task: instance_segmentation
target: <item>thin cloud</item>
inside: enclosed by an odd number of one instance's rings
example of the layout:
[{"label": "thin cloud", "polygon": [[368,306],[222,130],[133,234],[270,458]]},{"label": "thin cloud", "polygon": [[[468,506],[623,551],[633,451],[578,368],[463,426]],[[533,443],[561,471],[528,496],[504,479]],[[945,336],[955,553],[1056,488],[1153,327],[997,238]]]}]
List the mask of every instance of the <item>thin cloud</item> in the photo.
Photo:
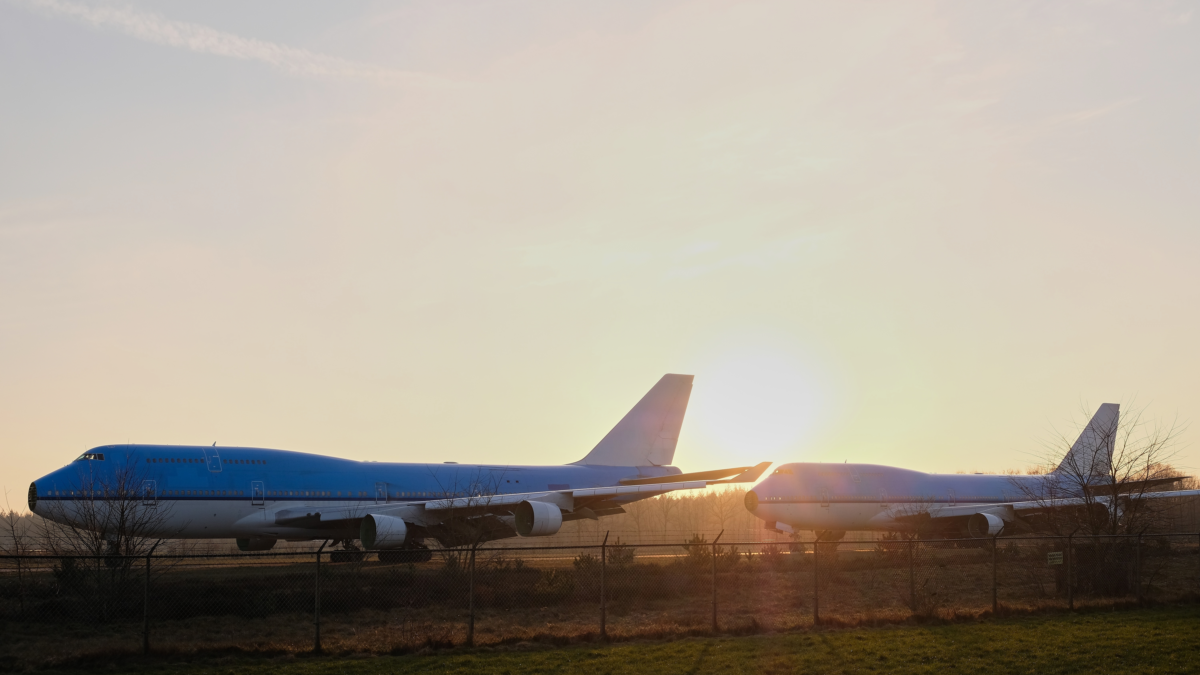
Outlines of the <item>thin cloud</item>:
[{"label": "thin cloud", "polygon": [[1048,126],[1054,126],[1080,124],[1108,114],[1140,100],[1136,97],[1118,101],[1105,105],[1052,117],[1048,122]]},{"label": "thin cloud", "polygon": [[156,14],[139,11],[129,7],[91,6],[55,0],[23,0],[25,4],[53,15],[73,19],[100,28],[116,29],[132,37],[157,44],[237,59],[262,62],[290,75],[342,79],[359,79],[389,84],[437,82],[441,80],[426,75],[378,67],[270,42],[223,32],[201,24],[172,20]]}]

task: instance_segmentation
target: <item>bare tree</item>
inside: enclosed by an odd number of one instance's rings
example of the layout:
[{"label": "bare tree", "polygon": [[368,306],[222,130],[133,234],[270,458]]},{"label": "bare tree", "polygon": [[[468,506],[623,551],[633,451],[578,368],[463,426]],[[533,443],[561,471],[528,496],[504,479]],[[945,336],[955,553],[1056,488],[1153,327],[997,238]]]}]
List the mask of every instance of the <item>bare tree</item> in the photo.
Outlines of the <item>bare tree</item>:
[{"label": "bare tree", "polygon": [[650,501],[656,506],[662,521],[662,535],[665,537],[668,533],[671,514],[675,511],[679,502],[677,498],[669,494],[665,494],[654,498]]},{"label": "bare tree", "polygon": [[1043,474],[1040,480],[1013,480],[1014,486],[1029,500],[1041,505],[1035,514],[1024,519],[1034,530],[1061,535],[1072,533],[1099,535],[1138,534],[1159,529],[1172,503],[1167,500],[1144,498],[1150,493],[1179,482],[1183,477],[1169,465],[1177,453],[1177,440],[1183,429],[1176,419],[1166,423],[1148,419],[1142,409],[1134,408],[1119,415],[1114,404],[1107,412],[1104,405],[1073,443],[1062,433],[1047,447],[1047,466],[1053,466],[1053,458],[1063,456],[1056,470]]},{"label": "bare tree", "polygon": [[744,510],[743,503],[743,497],[744,491],[718,488],[706,497],[705,503],[707,514],[713,519],[716,531],[725,531],[731,520],[735,518],[738,512]]},{"label": "bare tree", "polygon": [[0,543],[0,552],[6,555],[19,556],[31,554],[33,550],[33,539],[28,516],[12,508],[9,498],[9,491],[5,489],[5,510],[0,515],[0,527],[3,531],[1,535],[3,539]]},{"label": "bare tree", "polygon": [[95,470],[91,462],[80,463],[78,481],[58,499],[47,499],[38,512],[45,515],[39,521],[37,530],[38,548],[60,557],[53,574],[61,592],[74,596],[82,602],[72,604],[72,611],[102,621],[136,611],[138,594],[134,590],[140,581],[134,562],[153,552],[157,546],[173,533],[168,526],[171,506],[167,501],[160,502],[154,481],[147,480],[143,467],[131,456],[120,459],[112,456],[103,470]]},{"label": "bare tree", "polygon": [[171,505],[169,501],[160,502],[153,482],[147,480],[143,468],[131,457],[122,462],[115,460],[111,470],[103,472],[90,471],[90,463],[81,468],[78,485],[69,499],[47,500],[46,515],[40,527],[41,547],[54,554],[134,557],[143,556],[172,534],[167,526]]}]

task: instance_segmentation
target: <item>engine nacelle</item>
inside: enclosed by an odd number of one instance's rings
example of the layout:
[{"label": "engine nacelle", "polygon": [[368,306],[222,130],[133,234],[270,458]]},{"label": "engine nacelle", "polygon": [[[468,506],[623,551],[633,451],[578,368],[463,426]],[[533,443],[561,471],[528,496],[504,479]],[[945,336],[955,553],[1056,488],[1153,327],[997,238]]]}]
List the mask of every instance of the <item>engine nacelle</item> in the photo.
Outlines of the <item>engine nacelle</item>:
[{"label": "engine nacelle", "polygon": [[270,538],[236,538],[236,545],[240,551],[264,551],[272,549],[278,540]]},{"label": "engine nacelle", "polygon": [[521,537],[546,536],[555,534],[560,530],[562,523],[562,513],[558,506],[550,503],[534,501],[523,501],[514,509],[515,529]]},{"label": "engine nacelle", "polygon": [[360,540],[366,549],[378,550],[395,549],[403,547],[407,541],[408,529],[404,520],[393,516],[372,514],[364,517],[361,522],[360,529]]},{"label": "engine nacelle", "polygon": [[968,518],[967,523],[968,534],[972,537],[979,538],[992,537],[1001,533],[1005,525],[1003,519],[991,513],[975,513]]}]

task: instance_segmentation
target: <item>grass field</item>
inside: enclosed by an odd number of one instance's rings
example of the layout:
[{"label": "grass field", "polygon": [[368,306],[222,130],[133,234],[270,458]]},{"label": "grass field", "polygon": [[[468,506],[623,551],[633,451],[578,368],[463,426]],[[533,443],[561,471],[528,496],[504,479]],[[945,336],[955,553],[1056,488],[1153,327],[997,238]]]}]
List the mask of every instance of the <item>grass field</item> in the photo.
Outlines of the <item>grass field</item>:
[{"label": "grass field", "polygon": [[182,674],[373,675],[377,673],[417,673],[510,674],[571,672],[578,673],[649,673],[667,675],[688,673],[928,673],[949,671],[971,673],[1200,673],[1200,605],[1187,605],[1130,610],[1046,615],[936,625],[804,631],[800,633],[721,638],[692,638],[669,642],[550,648],[529,644],[500,648],[421,653],[404,656],[320,657],[290,654],[282,656],[231,654],[170,658],[98,660],[76,669],[40,672]]}]

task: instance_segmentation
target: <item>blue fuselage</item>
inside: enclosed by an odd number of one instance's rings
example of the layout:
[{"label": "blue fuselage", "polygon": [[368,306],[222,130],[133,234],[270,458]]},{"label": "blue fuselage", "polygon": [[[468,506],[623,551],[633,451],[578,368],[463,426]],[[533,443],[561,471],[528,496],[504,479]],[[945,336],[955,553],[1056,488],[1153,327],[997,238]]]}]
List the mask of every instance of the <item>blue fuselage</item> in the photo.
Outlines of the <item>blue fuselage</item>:
[{"label": "blue fuselage", "polygon": [[289,451],[239,447],[140,445],[98,446],[70,464],[34,481],[30,491],[30,508],[37,514],[57,520],[72,512],[70,502],[98,497],[105,491],[135,491],[142,499],[170,506],[159,534],[183,537],[305,537],[308,533],[272,526],[270,512],[293,506],[346,506],[425,501],[438,497],[506,494],[619,485],[619,479],[679,474],[675,467],[553,466],[520,466],[367,462]]}]

